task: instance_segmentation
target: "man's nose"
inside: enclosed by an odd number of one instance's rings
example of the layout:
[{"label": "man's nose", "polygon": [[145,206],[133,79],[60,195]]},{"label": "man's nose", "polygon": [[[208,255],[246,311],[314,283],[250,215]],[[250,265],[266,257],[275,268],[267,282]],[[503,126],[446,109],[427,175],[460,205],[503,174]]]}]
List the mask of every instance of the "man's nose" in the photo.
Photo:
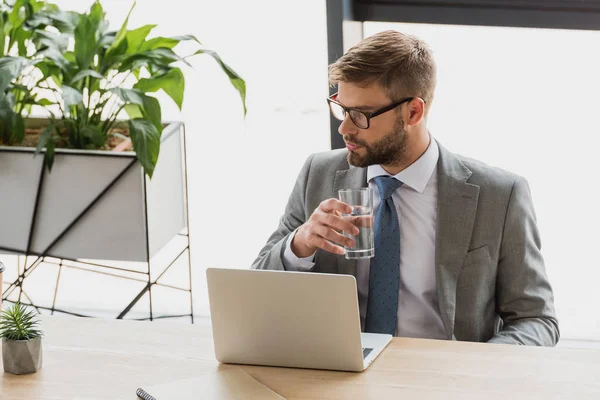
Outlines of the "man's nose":
[{"label": "man's nose", "polygon": [[347,113],[344,119],[341,123],[338,129],[338,133],[343,136],[348,135],[354,135],[358,133],[358,129],[354,123],[352,121],[348,114]]}]

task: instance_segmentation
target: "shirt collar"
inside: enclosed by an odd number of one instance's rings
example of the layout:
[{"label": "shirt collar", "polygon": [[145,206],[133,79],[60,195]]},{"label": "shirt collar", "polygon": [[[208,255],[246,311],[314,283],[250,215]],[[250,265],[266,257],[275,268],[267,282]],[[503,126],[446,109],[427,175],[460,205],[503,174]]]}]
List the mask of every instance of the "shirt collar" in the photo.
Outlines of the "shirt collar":
[{"label": "shirt collar", "polygon": [[[430,136],[430,143],[427,149],[423,155],[409,166],[394,176],[397,179],[418,192],[422,193],[430,179],[439,159],[439,149],[436,140]],[[370,165],[367,170],[367,182],[378,176],[391,176],[385,171],[381,165]]]}]

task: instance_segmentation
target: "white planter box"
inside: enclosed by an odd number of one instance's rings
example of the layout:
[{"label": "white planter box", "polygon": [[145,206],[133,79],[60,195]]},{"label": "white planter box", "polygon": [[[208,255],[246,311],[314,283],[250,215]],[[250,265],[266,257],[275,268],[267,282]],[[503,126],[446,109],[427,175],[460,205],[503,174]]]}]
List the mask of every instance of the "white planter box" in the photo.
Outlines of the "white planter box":
[{"label": "white planter box", "polygon": [[[43,154],[35,156],[32,148],[0,147],[0,251],[6,253],[41,255],[69,259],[92,259],[148,262],[166,243],[187,227],[183,123],[170,123],[163,129],[159,159],[152,180],[146,178],[133,152],[90,151],[57,149],[53,168],[50,174],[45,166]],[[50,246],[60,234],[112,183],[115,182],[54,246]],[[46,125],[46,120],[30,119],[27,126]]]}]

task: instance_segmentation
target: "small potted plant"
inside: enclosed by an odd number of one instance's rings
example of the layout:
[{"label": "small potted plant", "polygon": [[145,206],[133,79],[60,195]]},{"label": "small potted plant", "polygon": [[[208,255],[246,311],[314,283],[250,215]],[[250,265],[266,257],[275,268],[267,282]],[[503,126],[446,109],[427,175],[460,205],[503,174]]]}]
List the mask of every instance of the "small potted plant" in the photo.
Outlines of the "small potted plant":
[{"label": "small potted plant", "polygon": [[39,322],[36,312],[19,303],[16,303],[2,312],[0,319],[0,338],[2,338],[2,351],[4,371],[10,373],[19,375],[37,372],[42,367],[42,339],[43,333],[39,328]]}]

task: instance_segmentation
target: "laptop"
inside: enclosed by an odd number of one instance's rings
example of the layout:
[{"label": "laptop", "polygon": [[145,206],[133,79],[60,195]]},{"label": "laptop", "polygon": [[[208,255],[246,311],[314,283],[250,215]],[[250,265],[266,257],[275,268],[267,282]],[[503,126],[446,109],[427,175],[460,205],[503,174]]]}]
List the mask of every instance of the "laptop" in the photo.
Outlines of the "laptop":
[{"label": "laptop", "polygon": [[348,371],[363,371],[371,364],[391,340],[392,336],[384,334],[361,333],[355,276],[345,275],[276,271],[208,268],[206,272],[216,360],[226,363]]}]

